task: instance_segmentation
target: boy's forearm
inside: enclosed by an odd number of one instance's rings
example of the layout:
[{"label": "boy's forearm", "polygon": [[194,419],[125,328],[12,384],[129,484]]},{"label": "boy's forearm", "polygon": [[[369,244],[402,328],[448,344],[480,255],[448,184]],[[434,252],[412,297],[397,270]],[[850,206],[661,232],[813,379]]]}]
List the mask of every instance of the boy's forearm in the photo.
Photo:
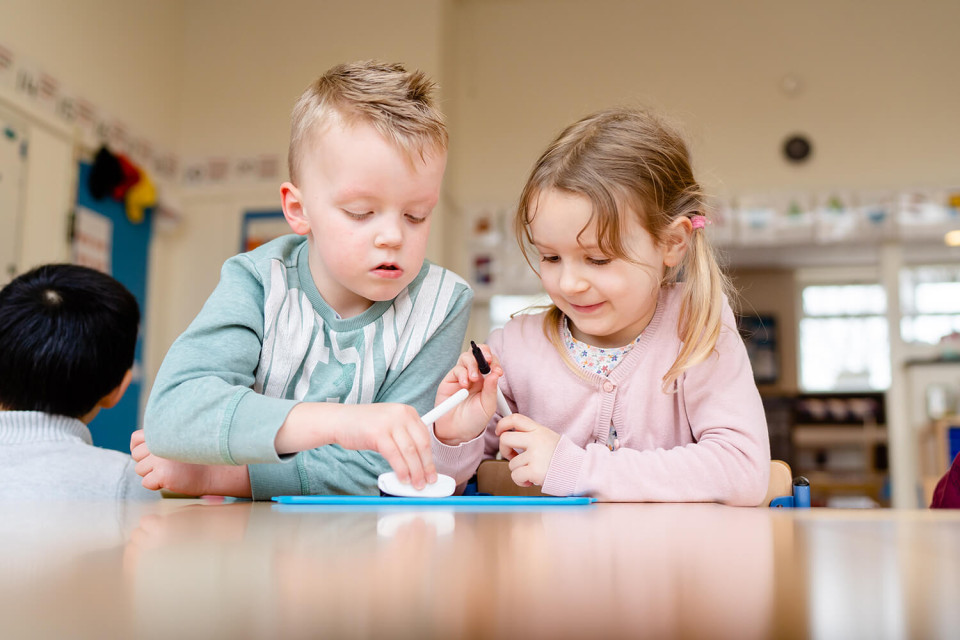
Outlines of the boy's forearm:
[{"label": "boy's forearm", "polygon": [[247,465],[234,466],[230,465],[209,465],[207,473],[207,489],[203,493],[207,495],[215,495],[248,498],[252,497],[251,484]]},{"label": "boy's forearm", "polygon": [[344,419],[344,413],[352,406],[335,403],[303,402],[298,404],[288,413],[275,438],[276,451],[280,455],[295,453],[335,443],[337,424]]}]

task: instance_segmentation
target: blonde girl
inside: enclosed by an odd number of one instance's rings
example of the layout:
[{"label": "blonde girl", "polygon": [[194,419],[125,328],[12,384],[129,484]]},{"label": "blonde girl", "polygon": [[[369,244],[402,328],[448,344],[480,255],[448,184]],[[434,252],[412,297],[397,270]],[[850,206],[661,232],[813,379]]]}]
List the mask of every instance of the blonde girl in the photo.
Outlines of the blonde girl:
[{"label": "blonde girl", "polygon": [[[490,336],[484,349],[495,368],[483,378],[471,353],[465,352],[439,386],[438,401],[465,387],[471,398],[435,424],[433,448],[438,470],[465,484],[482,459],[501,454],[509,460],[513,479],[520,486],[538,485],[548,495],[586,495],[609,501],[713,501],[736,505],[756,505],[764,498],[769,474],[769,442],[764,413],[745,349],[726,297],[726,283],[704,232],[710,214],[702,189],[693,176],[687,145],[663,120],[638,109],[611,109],[588,116],[565,129],[538,160],[522,192],[516,218],[517,237],[553,304],[543,314],[518,316]],[[514,413],[504,417],[495,412],[497,383]]]}]

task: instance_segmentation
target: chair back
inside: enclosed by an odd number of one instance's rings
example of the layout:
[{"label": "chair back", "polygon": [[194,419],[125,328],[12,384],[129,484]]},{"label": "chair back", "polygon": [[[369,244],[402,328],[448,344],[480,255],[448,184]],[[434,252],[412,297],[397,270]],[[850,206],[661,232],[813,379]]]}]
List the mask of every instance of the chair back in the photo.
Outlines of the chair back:
[{"label": "chair back", "polygon": [[770,475],[767,493],[763,501],[760,506],[766,507],[770,505],[771,501],[775,498],[786,496],[793,496],[793,475],[790,467],[785,461],[773,459],[770,464]]},{"label": "chair back", "polygon": [[535,486],[525,487],[518,486],[512,479],[508,461],[489,459],[480,463],[477,472],[477,492],[501,496],[544,496],[539,487]]}]

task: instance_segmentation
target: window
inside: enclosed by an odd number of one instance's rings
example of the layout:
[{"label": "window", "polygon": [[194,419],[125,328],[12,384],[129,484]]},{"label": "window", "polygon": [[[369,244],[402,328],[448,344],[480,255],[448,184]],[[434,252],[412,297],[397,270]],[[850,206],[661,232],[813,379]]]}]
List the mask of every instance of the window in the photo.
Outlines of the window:
[{"label": "window", "polygon": [[[886,390],[891,383],[889,338],[886,314],[887,300],[884,288],[875,283],[832,282],[826,285],[816,281],[820,276],[803,280],[811,283],[801,288],[801,317],[799,329],[799,349],[800,387],[804,392]],[[944,337],[960,333],[960,265],[925,265],[903,268],[900,273],[901,337],[905,343],[937,345]]]},{"label": "window", "polygon": [[936,344],[940,342],[942,338],[960,330],[960,265],[933,265],[914,267],[902,270],[900,277],[901,301],[901,335],[905,342]]},{"label": "window", "polygon": [[803,391],[857,391],[884,390],[889,387],[891,377],[885,291],[880,284],[805,285],[801,291],[801,317],[799,329],[799,342],[800,386]]}]

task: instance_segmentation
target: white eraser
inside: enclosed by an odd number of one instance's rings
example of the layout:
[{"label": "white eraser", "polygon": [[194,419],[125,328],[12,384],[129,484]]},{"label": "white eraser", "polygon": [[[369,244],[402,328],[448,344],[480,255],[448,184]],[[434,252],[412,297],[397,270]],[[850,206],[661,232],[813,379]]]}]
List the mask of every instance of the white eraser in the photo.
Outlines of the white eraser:
[{"label": "white eraser", "polygon": [[391,471],[380,475],[378,479],[378,487],[384,493],[395,497],[428,498],[438,498],[452,496],[456,487],[453,477],[439,474],[436,482],[427,484],[423,489],[417,490],[412,484],[400,482],[395,472]]}]

